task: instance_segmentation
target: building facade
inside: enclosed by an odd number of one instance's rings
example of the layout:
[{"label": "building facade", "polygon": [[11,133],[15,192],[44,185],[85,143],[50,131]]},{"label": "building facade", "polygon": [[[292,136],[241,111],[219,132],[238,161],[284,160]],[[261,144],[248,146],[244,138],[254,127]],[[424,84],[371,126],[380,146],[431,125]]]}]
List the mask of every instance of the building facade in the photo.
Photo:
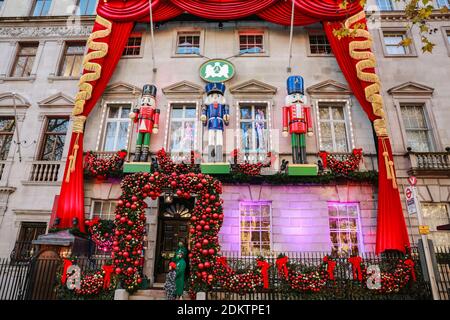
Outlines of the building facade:
[{"label": "building facade", "polygon": [[[333,55],[321,25],[294,28],[291,65],[289,65],[289,28],[254,19],[222,22],[207,22],[187,15],[156,25],[153,48],[148,24],[136,24],[122,57],[106,91],[86,122],[84,148],[106,156],[122,149],[133,151],[136,134],[128,115],[137,104],[143,84],[150,83],[158,86],[157,105],[161,109],[159,133],[151,138],[151,153],[165,148],[175,160],[183,160],[182,155],[191,151],[202,152],[207,142],[207,135],[199,120],[204,97],[205,82],[199,76],[199,66],[210,58],[226,59],[233,63],[237,74],[226,83],[225,97],[230,107],[230,124],[224,134],[225,159],[229,162],[232,149],[246,150],[246,160],[254,162],[270,151],[276,158],[271,168],[264,169],[263,174],[278,172],[282,159],[291,160],[290,139],[282,137],[282,110],[286,94],[286,78],[291,75],[301,75],[305,80],[306,94],[312,109],[314,135],[307,138],[307,162],[317,163],[319,151],[324,150],[339,155],[349,154],[353,149],[362,148],[365,156],[359,171],[377,171],[377,159],[372,126],[347,84]],[[71,115],[87,39],[94,23],[95,1],[52,1],[4,0],[0,5],[0,257],[30,255],[31,241],[51,228],[49,221],[61,184],[72,127]],[[432,54],[421,53],[420,36],[415,29],[406,30],[404,17],[396,1],[369,2],[367,10],[380,77],[402,201],[408,175],[413,174],[418,178],[418,189],[424,217],[436,245],[450,246],[450,234],[435,230],[437,225],[449,224],[450,180],[450,148],[448,71],[450,67],[450,14],[438,11],[445,1],[436,1],[430,24],[434,30],[429,37],[436,45]],[[369,182],[346,181],[327,185],[312,184],[280,185],[241,184],[225,183],[223,195],[225,217],[219,238],[223,251],[246,256],[276,252],[304,251],[374,252],[377,218],[377,185]],[[175,240],[187,237],[187,220],[180,219],[193,205],[189,202],[164,203],[163,199],[149,202],[145,273],[157,282],[165,271],[164,264]],[[113,219],[116,202],[121,193],[119,180],[85,179],[85,218]],[[408,214],[405,206],[404,213],[412,245],[418,245],[418,222],[416,216]],[[405,47],[396,45],[406,37],[412,37],[412,45]]]}]

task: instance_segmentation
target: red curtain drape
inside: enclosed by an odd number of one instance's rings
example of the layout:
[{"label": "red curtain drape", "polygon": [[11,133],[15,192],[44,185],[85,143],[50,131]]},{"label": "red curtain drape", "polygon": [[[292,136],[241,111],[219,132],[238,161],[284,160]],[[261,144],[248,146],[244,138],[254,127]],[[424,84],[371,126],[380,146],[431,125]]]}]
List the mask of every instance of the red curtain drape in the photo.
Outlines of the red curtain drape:
[{"label": "red curtain drape", "polygon": [[[282,25],[289,26],[291,22],[292,5],[291,1],[280,1],[275,4],[257,13],[259,17],[270,22]],[[313,17],[308,16],[298,9],[298,7],[294,7],[294,26],[308,25],[320,21],[320,19]]]},{"label": "red curtain drape", "polygon": [[[384,150],[387,148],[388,158],[392,160],[392,152],[389,137],[377,137],[378,149],[378,159],[379,175],[377,229],[376,252],[378,253],[388,250],[396,250],[405,251],[405,247],[410,245],[398,190],[394,186],[392,180],[388,179],[388,174],[385,163]],[[380,118],[373,113],[372,105],[366,98],[365,89],[370,83],[360,80],[357,75],[356,66],[357,61],[352,58],[349,53],[349,45],[351,41],[366,40],[356,37],[347,37],[339,39],[333,34],[333,30],[339,30],[342,26],[342,22],[324,22],[323,25],[332,49],[338,63],[352,91],[370,120],[373,121]],[[374,68],[366,68],[364,72],[375,73]],[[365,18],[359,22],[366,24]]]},{"label": "red curtain drape", "polygon": [[[60,218],[60,223],[57,228],[69,228],[73,227],[73,218],[78,218],[79,227],[80,231],[85,232],[84,217],[84,204],[83,153],[83,135],[82,132],[78,138],[78,148],[74,171],[70,175],[69,181],[66,181],[66,176],[69,169],[69,160],[66,164],[60,195],[58,200],[57,213],[56,217]],[[95,41],[100,42],[108,43],[108,52],[105,58],[92,60],[92,62],[98,63],[102,66],[100,79],[91,83],[93,87],[92,97],[86,102],[82,115],[88,116],[103,93],[110,79],[123,52],[126,43],[133,27],[133,23],[129,22],[123,23],[114,21],[112,25],[111,34],[107,37]],[[75,145],[77,133],[72,133],[69,151],[71,155]],[[93,28],[93,32],[104,27],[96,23]],[[83,73],[90,73],[85,69]]]}]

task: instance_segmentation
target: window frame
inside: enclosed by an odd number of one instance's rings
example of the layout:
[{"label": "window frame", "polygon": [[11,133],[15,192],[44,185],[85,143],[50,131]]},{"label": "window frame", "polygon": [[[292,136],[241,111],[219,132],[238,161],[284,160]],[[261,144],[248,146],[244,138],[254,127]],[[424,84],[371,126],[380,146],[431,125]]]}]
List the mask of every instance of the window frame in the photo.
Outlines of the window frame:
[{"label": "window frame", "polygon": [[[87,0],[89,5],[89,1],[94,1],[95,3],[94,8],[94,12],[91,14],[81,13],[80,8],[80,4],[81,0],[77,0],[76,5],[76,11],[75,13],[80,16],[92,16],[96,15],[96,10],[98,2],[97,0]],[[89,6],[86,7],[86,8],[87,9]]]},{"label": "window frame", "polygon": [[450,57],[450,26],[445,26],[441,27],[441,28],[444,39],[445,44],[447,49],[448,56]]},{"label": "window frame", "polygon": [[[235,39],[234,50],[237,58],[248,57],[270,57],[269,35],[269,31],[267,28],[249,27],[242,27],[235,30]],[[258,53],[248,53],[240,54],[240,35],[262,35],[262,41],[263,51]]]},{"label": "window frame", "polygon": [[[376,0],[376,5],[379,10],[379,11],[384,12],[388,12],[395,11],[396,9],[394,2],[392,0]],[[384,9],[380,6],[380,2],[383,1],[385,5],[387,1],[389,3],[390,9]]]},{"label": "window frame", "polygon": [[[127,147],[129,143],[132,124],[132,122],[130,118],[109,118],[109,114],[110,106],[118,105],[121,109],[126,105],[128,104],[130,108],[130,113],[133,109],[133,104],[131,103],[108,103],[106,104],[105,119],[105,125],[103,130],[102,137],[101,150],[107,152],[113,152],[120,151],[121,149],[106,151],[105,148],[107,133],[108,123],[111,122],[117,123],[128,122],[126,141],[125,149],[129,149]],[[117,147],[118,138],[120,130],[119,131],[117,127],[114,141],[114,145]]]},{"label": "window frame", "polygon": [[5,159],[2,159],[1,156],[1,152],[0,155],[0,162],[8,160],[9,156],[9,154],[11,151],[11,145],[12,145],[16,130],[17,120],[14,116],[14,115],[9,116],[7,115],[1,115],[0,113],[0,120],[4,120],[2,119],[9,120],[13,120],[14,122],[14,124],[11,132],[4,132],[0,131],[0,138],[1,138],[4,136],[11,136],[11,140],[8,150],[5,154]]},{"label": "window frame", "polygon": [[[417,51],[415,45],[415,40],[410,31],[403,28],[399,28],[391,27],[387,28],[383,27],[379,29],[380,45],[381,43],[383,53],[385,57],[394,58],[417,57]],[[392,54],[388,52],[385,42],[385,33],[401,34],[408,38],[412,40],[410,46],[404,47],[406,52],[405,54]]]},{"label": "window frame", "polygon": [[[327,36],[323,30],[313,29],[306,29],[307,31],[307,44],[306,48],[308,57],[334,57],[334,53],[332,51],[331,45],[328,40]],[[324,36],[330,48],[331,52],[332,53],[313,53],[311,49],[311,36]]]},{"label": "window frame", "polygon": [[[44,124],[42,132],[40,139],[40,143],[37,156],[37,160],[40,161],[64,161],[64,152],[66,148],[67,143],[67,139],[70,134],[70,116],[68,115],[57,114],[53,115],[45,115],[44,118]],[[65,118],[69,121],[68,122],[67,130],[65,133],[64,146],[63,144],[61,159],[57,160],[46,160],[42,159],[45,147],[46,138],[49,134],[47,130],[48,128],[49,120],[52,119],[62,119]],[[64,135],[61,133],[57,133],[55,134],[50,134],[53,135]]]},{"label": "window frame", "polygon": [[422,107],[424,118],[427,128],[428,135],[429,151],[425,151],[411,150],[414,152],[435,152],[437,149],[436,142],[434,136],[433,127],[430,120],[427,110],[425,102],[399,102],[399,110],[402,129],[402,133],[404,133],[405,151],[409,147],[408,138],[408,131],[424,131],[424,129],[407,129],[405,125],[402,111],[402,107]]},{"label": "window frame", "polygon": [[[258,201],[250,200],[240,200],[239,203],[239,257],[255,257],[258,255],[243,255],[242,252],[242,207],[243,205],[252,203],[252,205],[256,203],[260,203],[269,206],[269,218],[270,224],[268,232],[270,237],[269,244],[270,248],[269,252],[273,252],[273,242],[274,244],[273,237],[273,207],[272,200],[256,200]],[[263,230],[261,230],[261,224],[259,228],[259,233],[261,234]],[[262,242],[260,239],[260,249],[261,251]],[[251,240],[248,242],[252,242]]]},{"label": "window frame", "polygon": [[[31,17],[35,17],[33,18],[40,17],[45,17],[50,16],[54,5],[55,1],[51,0],[33,0],[35,1],[31,2],[31,7],[29,15]],[[48,11],[46,15],[42,15],[42,9],[40,15],[34,15],[34,12],[36,8],[38,1],[50,1],[50,5]]]},{"label": "window frame", "polygon": [[[10,68],[10,70],[8,74],[8,78],[24,79],[28,79],[36,77],[35,76],[34,71],[37,63],[40,44],[38,41],[19,41],[16,45],[14,58]],[[31,67],[30,75],[23,76],[23,72],[21,76],[16,76],[14,75],[19,57],[20,57],[20,53],[23,47],[35,47],[36,49],[36,53],[34,54],[34,58],[33,63]],[[27,55],[27,57],[31,57],[31,55]]]},{"label": "window frame", "polygon": [[[80,78],[83,72],[83,63],[82,65],[83,57],[85,56],[87,48],[87,41],[85,40],[67,40],[69,41],[64,41],[61,52],[56,73],[56,78],[65,79],[71,79],[75,80]],[[71,45],[77,46],[81,46],[82,43],[84,43],[84,50],[82,54],[72,54],[69,56],[77,56],[75,57],[81,56],[81,73],[77,76],[71,75],[67,76],[63,75],[64,70],[63,69],[67,56],[67,52]],[[72,66],[72,74],[75,63],[73,63]],[[75,45],[78,44],[80,45]]]},{"label": "window frame", "polygon": [[[356,231],[358,238],[358,255],[362,255],[365,251],[363,230],[361,220],[361,214],[360,203],[357,201],[340,202],[340,201],[327,201],[328,219],[328,225],[329,233],[330,249],[333,251],[334,246],[332,245],[334,244],[331,240],[331,233],[336,232],[340,234],[339,229],[332,229],[330,224],[330,220],[333,216],[330,215],[330,209],[329,211],[330,206],[334,206],[338,207],[343,206],[347,207],[350,205],[356,205],[356,215],[357,213],[356,222],[357,222]],[[342,218],[339,214],[339,210],[337,210],[338,215],[333,217],[336,219]],[[338,247],[338,255],[340,256],[342,255]],[[346,217],[349,217],[348,213],[348,209],[346,209],[347,214]],[[350,229],[346,229],[348,233]],[[351,250],[348,255],[350,257]]]},{"label": "window frame", "polygon": [[[346,128],[346,132],[347,140],[348,151],[344,153],[350,153],[355,147],[355,140],[354,133],[352,116],[350,99],[323,99],[319,98],[314,100],[313,105],[315,110],[316,126],[317,130],[317,146],[319,150],[327,151],[333,153],[342,153],[334,150],[325,150],[322,146],[322,138],[320,126],[321,121],[320,116],[320,110],[321,104],[329,105],[330,106],[340,104],[344,110],[344,120]],[[335,146],[335,142],[333,139],[333,149]],[[332,132],[332,136],[334,136],[334,129]],[[313,112],[314,110],[310,110]]]},{"label": "window frame", "polygon": [[[178,28],[173,31],[172,50],[172,54],[171,58],[203,58],[205,43],[204,29],[198,28]],[[198,34],[199,36],[199,53],[197,54],[193,54],[177,53],[178,45],[179,34],[183,34],[181,33],[188,34]]]},{"label": "window frame", "polygon": [[[98,133],[97,138],[96,146],[96,150],[101,152],[104,151],[104,146],[106,139],[106,131],[108,119],[109,109],[109,105],[121,105],[130,104],[130,110],[133,110],[136,106],[136,100],[123,100],[107,100],[102,102],[101,115],[101,119]],[[133,127],[131,119],[130,120],[128,129],[127,140],[127,145],[126,147],[127,151],[131,140],[132,136]]]},{"label": "window frame", "polygon": [[[240,111],[241,105],[256,104],[254,105],[261,104],[265,104],[267,112],[266,111],[267,117],[266,121],[267,123],[267,151],[258,155],[262,158],[261,159],[249,160],[248,159],[249,163],[255,163],[259,161],[264,161],[266,158],[267,152],[272,151],[274,146],[273,142],[274,136],[273,138],[272,129],[273,124],[272,115],[272,102],[269,100],[236,100],[236,119],[235,117],[236,124],[236,131],[234,144],[236,148],[242,151],[240,147],[241,139],[241,129],[240,125],[241,119],[241,115]],[[257,153],[249,153],[251,157]]]},{"label": "window frame", "polygon": [[127,41],[127,43],[124,48],[124,52],[125,51],[128,45],[128,42],[130,38],[137,38],[137,36],[139,36],[141,40],[141,42],[139,48],[139,54],[137,55],[125,55],[122,53],[121,59],[128,59],[143,58],[144,54],[144,33],[140,32],[132,32],[129,37]]},{"label": "window frame", "polygon": [[[446,7],[450,9],[450,1],[448,0],[436,0],[435,3],[435,8],[440,9],[446,6]],[[446,1],[446,4],[441,6],[440,7],[440,3],[439,2],[442,1]]]},{"label": "window frame", "polygon": [[169,103],[169,109],[168,118],[170,118],[169,123],[167,134],[167,146],[166,150],[170,153],[172,153],[171,144],[172,133],[171,128],[172,123],[173,125],[172,110],[176,107],[182,107],[184,113],[188,105],[195,107],[195,118],[187,118],[183,117],[182,120],[178,120],[178,118],[175,118],[183,124],[188,120],[185,119],[193,119],[196,126],[195,131],[194,148],[190,151],[198,152],[200,144],[199,143],[199,134],[203,127],[201,123],[198,119],[199,119],[199,108],[198,103],[193,101],[189,102],[184,101],[182,102],[173,102]]},{"label": "window frame", "polygon": [[[89,213],[89,219],[94,219],[92,218],[98,217],[99,219],[108,220],[114,221],[115,217],[115,208],[117,207],[118,199],[91,199],[91,203]],[[102,213],[103,213],[103,208],[106,202],[107,203],[109,204],[110,208],[109,207],[110,213],[107,215],[110,215],[112,219],[105,219],[105,218]],[[96,202],[101,203],[102,212],[100,216],[95,215],[94,211],[95,205]],[[110,206],[116,203],[116,206],[112,207]]]}]

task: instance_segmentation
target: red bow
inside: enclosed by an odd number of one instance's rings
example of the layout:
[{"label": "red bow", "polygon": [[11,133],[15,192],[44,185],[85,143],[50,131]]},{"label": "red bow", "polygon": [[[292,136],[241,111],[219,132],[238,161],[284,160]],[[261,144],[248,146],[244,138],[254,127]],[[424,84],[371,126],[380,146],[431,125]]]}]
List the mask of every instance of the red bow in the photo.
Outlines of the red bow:
[{"label": "red bow", "polygon": [[355,280],[357,279],[360,281],[362,281],[362,272],[361,268],[362,258],[358,256],[353,256],[348,259],[349,262],[352,266],[353,279]]},{"label": "red bow", "polygon": [[61,280],[62,284],[65,284],[67,280],[67,269],[72,265],[72,261],[68,259],[64,259],[63,266],[63,270]]},{"label": "red bow", "polygon": [[286,256],[282,257],[281,257],[276,260],[276,263],[278,270],[279,273],[284,273],[285,278],[288,278],[288,272],[287,265],[288,257]]},{"label": "red bow", "polygon": [[415,267],[414,269],[415,264],[413,260],[409,258],[404,261],[405,265],[407,265],[410,269],[411,276],[414,282],[415,281],[416,281]]},{"label": "red bow", "polygon": [[323,166],[325,168],[327,168],[327,159],[328,153],[325,151],[321,151],[320,153],[319,151],[319,156],[322,160]]},{"label": "red bow", "polygon": [[334,270],[336,266],[337,263],[334,261],[328,258],[328,256],[325,256],[323,260],[326,264],[327,262],[327,269],[328,275],[330,280],[334,280]]},{"label": "red bow", "polygon": [[269,287],[268,270],[270,266],[270,264],[266,261],[258,260],[257,263],[258,267],[261,267],[261,272],[263,279],[263,285],[264,289],[268,289]]},{"label": "red bow", "polygon": [[218,265],[225,267],[223,268],[228,269],[230,268],[227,262],[227,258],[223,256],[219,257],[218,257],[216,261]]},{"label": "red bow", "polygon": [[104,284],[103,288],[106,289],[108,289],[110,285],[111,280],[111,276],[114,267],[111,265],[105,265],[101,268],[105,271],[104,280]]},{"label": "red bow", "polygon": [[361,156],[362,154],[362,149],[360,148],[358,149],[353,149],[353,152],[352,150],[353,155],[357,156]]}]

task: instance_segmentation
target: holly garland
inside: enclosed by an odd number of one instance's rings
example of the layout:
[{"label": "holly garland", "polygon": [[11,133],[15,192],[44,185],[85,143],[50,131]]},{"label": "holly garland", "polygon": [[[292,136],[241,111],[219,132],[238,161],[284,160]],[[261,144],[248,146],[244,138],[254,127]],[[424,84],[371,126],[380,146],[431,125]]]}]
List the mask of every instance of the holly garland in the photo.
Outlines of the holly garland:
[{"label": "holly garland", "polygon": [[88,151],[85,158],[85,169],[88,173],[90,175],[99,179],[106,179],[113,176],[122,176],[122,169],[124,160],[127,154],[127,150],[122,150],[111,156],[105,157],[98,157],[98,155],[91,151]]},{"label": "holly garland", "polygon": [[84,223],[88,226],[88,230],[92,240],[96,244],[97,248],[105,252],[111,251],[113,242],[113,235],[115,230],[114,227],[114,222],[110,220],[106,220],[95,218],[87,221]]},{"label": "holly garland", "polygon": [[271,166],[273,159],[271,151],[267,153],[267,160],[264,162],[250,163],[247,161],[242,161],[242,156],[238,149],[234,149],[231,154],[234,162],[233,168],[235,172],[250,176],[259,176],[261,173],[261,169],[267,167]]},{"label": "holly garland", "polygon": [[345,160],[339,160],[333,155],[325,151],[320,151],[319,156],[322,160],[324,168],[329,168],[332,173],[343,175],[347,175],[357,170],[362,159],[362,149],[353,149],[352,153],[347,156]]}]

